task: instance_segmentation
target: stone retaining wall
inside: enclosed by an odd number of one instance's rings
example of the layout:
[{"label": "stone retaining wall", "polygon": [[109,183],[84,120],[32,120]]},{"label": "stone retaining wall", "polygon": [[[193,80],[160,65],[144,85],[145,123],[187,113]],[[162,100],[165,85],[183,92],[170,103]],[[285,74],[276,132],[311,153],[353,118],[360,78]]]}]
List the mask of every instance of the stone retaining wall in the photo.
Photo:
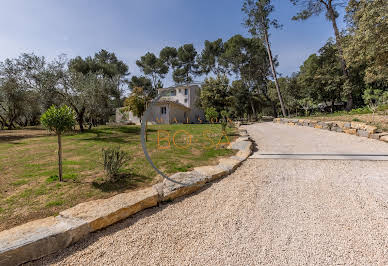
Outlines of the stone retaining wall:
[{"label": "stone retaining wall", "polygon": [[252,144],[246,130],[239,130],[241,136],[234,142],[230,144],[228,148],[238,150],[237,154],[229,158],[220,159],[218,165],[197,167],[192,171],[173,174],[171,178],[175,180],[188,185],[184,186],[166,180],[152,187],[126,193],[122,193],[110,198],[91,201],[79,204],[74,207],[61,212],[58,216],[37,220],[0,232],[0,265],[16,265],[35,260],[63,249],[85,237],[92,232],[107,227],[144,209],[156,206],[161,202],[168,201],[197,191],[207,183],[227,175],[233,171],[252,154]]},{"label": "stone retaining wall", "polygon": [[386,142],[388,142],[388,132],[378,132],[377,127],[365,124],[366,123],[356,122],[330,121],[322,121],[306,119],[297,119],[279,118],[275,118],[272,122],[278,123],[285,124],[293,126],[295,125],[302,126],[307,126],[331,131],[347,133],[348,134],[374,139]]}]

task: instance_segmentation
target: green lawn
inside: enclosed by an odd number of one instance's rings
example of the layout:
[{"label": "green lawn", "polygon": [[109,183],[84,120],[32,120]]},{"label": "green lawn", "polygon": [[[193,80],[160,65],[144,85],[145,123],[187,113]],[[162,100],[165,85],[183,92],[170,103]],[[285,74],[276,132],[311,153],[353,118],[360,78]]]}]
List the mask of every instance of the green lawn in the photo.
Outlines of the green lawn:
[{"label": "green lawn", "polygon": [[[70,134],[63,137],[64,176],[65,182],[59,182],[57,176],[57,140],[55,136],[42,136],[36,137],[29,135],[23,136],[19,131],[16,138],[0,138],[0,231],[31,220],[56,214],[62,210],[82,202],[99,198],[106,198],[118,193],[151,185],[161,180],[145,159],[140,142],[140,126],[128,126],[114,127],[102,126],[83,133]],[[217,144],[222,136],[220,125],[202,124],[181,125],[153,125],[148,127],[148,137],[147,148],[152,159],[158,168],[169,174],[189,170],[196,166],[213,164],[217,162],[217,158],[228,156],[235,153]],[[117,184],[107,181],[101,164],[101,148],[117,145],[131,154],[131,161],[123,169],[121,174],[126,177]],[[235,130],[228,129],[228,138],[231,142],[235,137]],[[227,143],[227,139],[223,137],[220,143]],[[158,130],[160,142],[158,146]]]}]

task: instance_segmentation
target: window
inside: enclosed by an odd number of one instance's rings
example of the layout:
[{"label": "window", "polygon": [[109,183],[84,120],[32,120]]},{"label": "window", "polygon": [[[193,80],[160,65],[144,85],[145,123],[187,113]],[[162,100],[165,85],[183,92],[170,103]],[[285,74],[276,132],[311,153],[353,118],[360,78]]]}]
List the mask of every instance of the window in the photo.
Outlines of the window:
[{"label": "window", "polygon": [[176,90],[171,90],[170,92],[170,96],[176,96]]},{"label": "window", "polygon": [[184,98],[184,102],[187,103],[188,101],[187,97],[185,100]]},{"label": "window", "polygon": [[161,114],[166,114],[167,112],[167,111],[166,107],[161,107]]},{"label": "window", "polygon": [[185,91],[185,95],[188,95],[188,89],[186,87]]}]

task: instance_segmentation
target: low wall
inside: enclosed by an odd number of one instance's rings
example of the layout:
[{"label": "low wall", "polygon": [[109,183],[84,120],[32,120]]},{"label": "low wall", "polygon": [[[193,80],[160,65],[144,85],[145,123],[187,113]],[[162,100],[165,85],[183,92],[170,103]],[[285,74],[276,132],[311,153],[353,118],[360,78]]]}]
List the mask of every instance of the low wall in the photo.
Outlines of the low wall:
[{"label": "low wall", "polygon": [[239,150],[233,157],[220,159],[218,165],[197,167],[191,172],[183,172],[174,174],[171,178],[186,185],[182,185],[166,180],[151,187],[126,193],[122,193],[107,199],[100,199],[79,204],[72,208],[62,211],[59,215],[37,220],[0,232],[0,265],[16,265],[35,260],[61,250],[78,241],[93,232],[109,226],[147,208],[155,207],[161,202],[170,201],[198,190],[207,183],[225,176],[231,173],[244,161],[251,155],[253,145],[246,130],[240,130],[240,137],[229,145],[229,149]]},{"label": "low wall", "polygon": [[330,121],[323,121],[307,119],[297,119],[279,118],[275,118],[272,122],[294,126],[296,125],[301,126],[305,126],[337,132],[341,132],[362,137],[374,139],[386,142],[388,142],[388,132],[378,132],[377,127],[365,124],[366,123],[356,122]]}]

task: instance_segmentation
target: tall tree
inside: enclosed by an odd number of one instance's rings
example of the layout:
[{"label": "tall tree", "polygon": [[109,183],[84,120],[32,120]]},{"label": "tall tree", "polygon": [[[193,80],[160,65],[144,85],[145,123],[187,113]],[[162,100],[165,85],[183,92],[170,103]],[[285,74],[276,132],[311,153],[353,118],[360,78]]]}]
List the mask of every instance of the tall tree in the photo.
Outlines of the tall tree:
[{"label": "tall tree", "polygon": [[388,12],[388,5],[386,1],[382,0],[350,0],[346,9],[347,13],[346,18],[349,25],[347,38],[345,39],[344,56],[348,63],[354,65],[366,65],[364,81],[368,83],[378,83],[380,88],[383,82],[388,87],[388,20],[387,16]]},{"label": "tall tree", "polygon": [[336,11],[336,7],[343,5],[348,1],[344,0],[290,0],[294,5],[299,6],[301,10],[291,19],[296,20],[305,20],[309,18],[314,15],[318,15],[325,11],[326,18],[332,23],[332,25],[334,32],[342,70],[343,74],[346,78],[346,82],[345,86],[347,98],[347,104],[346,109],[351,110],[353,106],[352,85],[351,78],[347,66],[343,53],[341,34],[338,28],[336,20],[338,16],[338,12]]},{"label": "tall tree", "polygon": [[263,41],[265,43],[273,77],[278,95],[279,100],[281,107],[283,116],[285,117],[286,113],[283,100],[278,82],[277,77],[274,60],[272,53],[271,46],[269,39],[269,31],[271,26],[275,28],[280,28],[281,26],[276,19],[270,19],[270,14],[274,11],[274,6],[272,5],[270,0],[245,0],[242,10],[246,13],[247,17],[246,16],[245,24],[248,28],[253,37],[257,37],[256,36],[260,37]]},{"label": "tall tree", "polygon": [[334,105],[336,101],[341,101],[343,94],[343,89],[345,81],[338,58],[337,46],[330,39],[319,51],[318,55],[314,54],[309,57],[300,68],[300,72],[298,78],[299,83],[303,89],[305,96],[313,99],[318,103],[329,102],[331,106],[331,111],[334,111]]},{"label": "tall tree", "polygon": [[169,70],[167,63],[153,54],[148,52],[138,60],[136,61],[136,65],[140,68],[143,73],[151,79],[153,89],[158,89],[162,84],[161,80],[162,81],[165,77]]},{"label": "tall tree", "polygon": [[137,88],[142,88],[142,93],[146,96],[151,99],[155,97],[157,94],[157,92],[152,85],[152,81],[148,78],[143,76],[132,76],[130,81],[129,82],[129,86],[132,91],[132,92]]},{"label": "tall tree", "polygon": [[76,119],[82,133],[84,130],[84,124],[88,119],[90,124],[95,125],[98,119],[102,123],[107,121],[109,115],[113,113],[115,107],[117,107],[116,101],[111,92],[116,90],[117,80],[106,77],[101,77],[100,75],[93,73],[81,74],[83,73],[69,71],[62,88],[57,92],[62,96],[64,101],[72,107],[76,114]]},{"label": "tall tree", "polygon": [[85,59],[78,57],[70,60],[63,84],[63,86],[57,91],[73,109],[77,115],[77,121],[81,130],[83,132],[85,119],[89,120],[89,125],[96,125],[97,122],[103,123],[107,121],[109,115],[114,113],[114,108],[121,106],[121,96],[123,92],[122,86],[128,83],[126,76],[129,75],[128,70],[128,66],[122,61],[117,58],[116,55],[105,50],[101,50],[92,57],[86,57]]},{"label": "tall tree", "polygon": [[[233,73],[246,85],[234,87],[237,88],[248,88],[249,92],[249,96],[248,101],[251,111],[245,111],[248,113],[256,114],[255,98],[259,95],[263,96],[272,106],[275,117],[277,114],[276,107],[276,103],[269,98],[267,87],[267,79],[271,72],[270,65],[266,50],[261,39],[255,38],[245,38],[240,35],[235,35],[228,40],[224,45],[224,52],[219,58],[221,66],[223,66],[229,74]],[[273,64],[277,64],[275,60]]]},{"label": "tall tree", "polygon": [[207,40],[206,40],[204,44],[204,48],[199,56],[198,55],[197,62],[198,60],[199,73],[207,75],[212,72],[218,75],[221,71],[221,69],[218,65],[218,59],[224,51],[224,45],[222,39],[218,39],[212,42]]},{"label": "tall tree", "polygon": [[174,62],[176,67],[173,72],[173,80],[178,84],[187,84],[193,81],[193,77],[197,75],[198,65],[196,64],[196,60],[197,52],[193,44],[185,44],[178,48],[176,60]]}]

